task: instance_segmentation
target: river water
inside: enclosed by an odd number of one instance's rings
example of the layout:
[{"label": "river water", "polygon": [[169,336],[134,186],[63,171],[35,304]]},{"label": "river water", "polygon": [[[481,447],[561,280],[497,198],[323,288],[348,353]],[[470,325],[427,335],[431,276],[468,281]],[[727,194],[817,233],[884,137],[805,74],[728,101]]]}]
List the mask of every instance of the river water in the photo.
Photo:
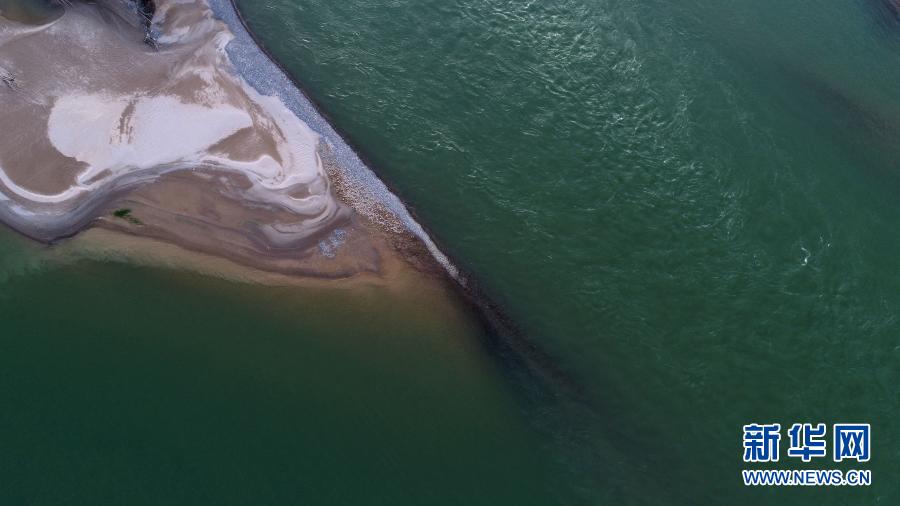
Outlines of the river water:
[{"label": "river water", "polygon": [[[900,240],[895,231],[900,215],[900,23],[890,3],[876,0],[780,1],[495,0],[314,2],[306,0],[238,1],[257,34],[429,227],[444,248],[580,386],[571,403],[531,414],[571,474],[569,483],[587,503],[658,504],[864,504],[900,501],[897,409],[900,374],[900,278],[896,277]],[[861,421],[873,425],[873,486],[865,489],[746,489],[741,483],[741,426],[755,421],[780,423]]]},{"label": "river water", "polygon": [[[888,2],[877,0],[794,1],[698,0],[691,2],[620,0],[365,0],[240,0],[239,5],[260,38],[432,233],[439,245],[498,303],[554,374],[522,370],[456,299],[443,293],[255,287],[100,258],[66,259],[6,232],[0,238],[0,494],[5,504],[116,503],[141,504],[893,504],[900,501],[897,406],[900,381],[900,238],[894,231],[900,219],[900,22]],[[782,461],[783,467],[872,469],[874,485],[864,488],[746,489],[741,483],[741,426],[753,422],[871,422],[873,460],[865,465]]]}]

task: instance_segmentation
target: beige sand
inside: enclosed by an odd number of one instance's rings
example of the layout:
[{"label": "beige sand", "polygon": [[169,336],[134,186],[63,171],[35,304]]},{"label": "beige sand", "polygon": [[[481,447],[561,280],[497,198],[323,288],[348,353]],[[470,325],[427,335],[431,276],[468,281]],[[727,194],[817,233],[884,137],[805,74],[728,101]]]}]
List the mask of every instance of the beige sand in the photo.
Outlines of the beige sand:
[{"label": "beige sand", "polygon": [[[107,252],[110,245],[119,245],[124,255],[144,258],[159,255],[187,259],[194,265],[250,267],[250,278],[264,281],[287,276],[302,278],[385,280],[403,265],[432,273],[441,272],[421,243],[395,226],[388,210],[375,221],[354,211],[353,189],[341,184],[340,172],[317,135],[275,97],[262,96],[235,74],[223,49],[231,36],[225,26],[214,18],[204,0],[157,0],[153,26],[159,33],[156,49],[145,43],[143,27],[88,4],[74,3],[61,17],[43,26],[27,26],[0,17],[0,72],[15,84],[0,88],[0,123],[6,126],[0,140],[0,219],[27,235],[43,241],[56,241],[92,226],[178,246],[174,248],[93,232],[78,240],[80,249]],[[185,249],[200,256],[183,255]]]}]

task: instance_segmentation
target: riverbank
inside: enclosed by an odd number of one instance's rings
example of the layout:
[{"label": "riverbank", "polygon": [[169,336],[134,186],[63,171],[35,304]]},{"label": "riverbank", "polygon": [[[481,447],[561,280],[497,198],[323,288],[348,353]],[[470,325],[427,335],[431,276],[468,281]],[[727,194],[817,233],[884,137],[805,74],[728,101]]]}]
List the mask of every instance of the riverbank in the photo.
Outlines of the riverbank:
[{"label": "riverbank", "polygon": [[55,19],[29,26],[11,20],[0,24],[0,66],[15,79],[16,88],[0,90],[5,119],[17,129],[0,141],[0,217],[4,222],[30,238],[53,244],[91,227],[157,240],[252,269],[259,280],[258,273],[328,280],[387,276],[403,266],[430,275],[456,272],[399,200],[363,164],[278,67],[254,43],[228,2],[175,2],[158,0],[147,38],[146,30],[103,11],[104,7],[76,3]]},{"label": "riverbank", "polygon": [[[214,275],[197,275],[175,246],[137,236],[110,234],[96,228],[58,246],[44,249],[0,230],[0,314],[5,315],[0,340],[5,381],[0,382],[0,397],[7,408],[0,424],[0,465],[10,479],[0,492],[3,504],[41,503],[266,504],[366,504],[375,500],[389,504],[519,504],[548,490],[543,469],[547,460],[496,366],[481,354],[480,330],[453,293],[405,268],[387,283],[361,275],[347,280],[306,280],[293,276],[237,283],[216,279],[229,268],[221,258],[190,253],[200,268],[212,268]],[[74,247],[85,238],[111,250],[77,254]],[[122,257],[120,240],[135,241],[133,251],[148,262]],[[67,264],[38,261],[50,254]],[[250,270],[236,265],[234,274],[245,277]],[[20,250],[10,240],[28,245]]]}]

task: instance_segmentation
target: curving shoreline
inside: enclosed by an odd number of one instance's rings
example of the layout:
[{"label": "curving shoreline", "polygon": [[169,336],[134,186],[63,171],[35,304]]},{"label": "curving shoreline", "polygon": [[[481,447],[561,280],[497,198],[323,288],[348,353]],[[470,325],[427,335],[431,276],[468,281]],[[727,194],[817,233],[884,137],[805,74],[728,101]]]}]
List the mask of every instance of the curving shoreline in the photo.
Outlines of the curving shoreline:
[{"label": "curving shoreline", "polygon": [[352,205],[358,212],[396,232],[402,232],[393,224],[385,221],[379,207],[383,206],[398,219],[403,228],[421,241],[434,258],[454,280],[465,286],[467,282],[458,269],[440,249],[427,231],[412,215],[409,209],[365,163],[339,132],[331,124],[303,91],[301,87],[265,48],[249,28],[234,0],[207,0],[215,16],[226,24],[234,37],[225,47],[230,60],[243,79],[260,93],[264,95],[276,95],[299,118],[323,137],[348,187],[358,192],[352,196]]},{"label": "curving shoreline", "polygon": [[[196,235],[165,214],[179,207],[177,200],[167,208],[156,203],[167,198],[161,189],[148,196],[146,188],[161,187],[174,178],[195,189],[188,197],[197,203],[178,215],[221,242],[220,254],[235,257],[226,235],[247,251],[237,259],[265,269],[254,257],[289,256],[311,258],[317,247],[325,257],[333,258],[348,231],[394,248],[392,253],[375,244],[382,254],[398,254],[426,270],[441,270],[463,286],[465,279],[401,200],[371,170],[248,29],[235,3],[227,0],[197,0],[193,2],[132,0],[131,6],[145,13],[146,24],[140,27],[120,3],[68,3],[60,17],[30,26],[4,21],[0,26],[0,69],[23,88],[0,90],[3,121],[15,123],[20,131],[0,142],[0,219],[15,230],[39,242],[52,243],[74,236],[93,225],[166,240],[208,253],[216,253],[215,240],[194,240]],[[137,206],[143,228],[127,227],[120,221],[105,219],[115,210]],[[230,221],[215,224],[204,216],[219,215],[230,202],[244,202],[245,213],[231,212]],[[50,63],[32,59],[31,55],[50,51]],[[206,181],[190,181],[184,174],[206,175]],[[203,194],[221,204],[200,203]],[[330,273],[354,271],[344,266]],[[221,198],[208,193],[212,184]],[[136,201],[133,195],[142,193],[146,198]],[[293,272],[317,271],[303,267]],[[105,8],[116,15],[101,15]],[[270,209],[264,217],[257,209]]]},{"label": "curving shoreline", "polygon": [[[17,127],[0,141],[0,219],[11,228],[35,240],[53,244],[95,226],[172,243],[196,252],[223,257],[259,270],[311,278],[342,279],[364,274],[384,275],[384,266],[406,263],[419,270],[458,277],[456,270],[394,194],[366,167],[283,72],[257,47],[229,2],[159,0],[150,5],[153,14],[145,26],[136,26],[128,12],[121,19],[105,15],[106,4],[76,3],[67,6],[60,16],[28,25],[0,18],[0,66],[4,76],[15,76],[17,88],[0,89],[2,120]],[[32,58],[39,53],[51,53],[47,59]]]},{"label": "curving shoreline", "polygon": [[[315,160],[307,174],[320,176],[294,184],[302,193],[280,186],[277,178],[263,189],[274,192],[275,201],[247,191],[257,185],[252,176],[263,175],[259,160],[278,158],[258,137],[280,129],[258,133],[257,119],[233,135],[255,135],[249,138],[232,136],[202,150],[202,155],[161,163],[126,152],[132,163],[148,163],[147,167],[109,165],[122,158],[106,144],[67,148],[69,142],[84,133],[97,136],[88,118],[74,114],[75,130],[60,136],[47,152],[89,165],[72,172],[76,178],[83,174],[104,175],[106,166],[121,170],[99,191],[81,191],[81,198],[49,206],[29,199],[30,209],[0,193],[0,218],[27,236],[49,243],[78,234],[93,225],[135,237],[124,254],[137,253],[139,262],[149,259],[141,250],[157,250],[161,257],[172,254],[166,244],[211,257],[221,258],[266,275],[273,273],[302,280],[396,280],[411,269],[449,287],[467,301],[488,332],[490,352],[502,355],[505,363],[547,381],[579,389],[545,352],[523,335],[499,305],[454,265],[412,213],[364,161],[305,94],[301,87],[255,38],[233,0],[157,1],[151,29],[158,38],[159,52],[152,52],[146,43],[144,29],[129,31],[134,58],[149,65],[158,58],[169,58],[172,70],[196,72],[183,58],[197,58],[190,46],[177,55],[176,43],[213,45],[216,51],[201,54],[216,61],[208,66],[240,103],[224,103],[243,112],[259,109],[282,120],[301,123],[316,135]],[[134,87],[133,77],[125,71],[122,93],[128,93],[128,105],[110,116],[118,126],[110,129],[107,117],[99,130],[118,136],[132,130],[130,109],[141,110],[139,100],[158,98],[160,84],[185,100],[184,80],[172,82],[169,73],[157,71],[149,88]],[[337,201],[340,212],[305,215],[291,205],[306,200],[310,192]],[[51,90],[44,114],[54,115],[60,102],[76,111],[79,100],[60,101],[58,90]],[[141,151],[158,158],[155,148],[178,149],[182,142],[172,137]],[[189,10],[175,27],[169,25],[168,13],[182,7]],[[25,166],[38,172],[45,169],[38,160],[28,159]],[[99,82],[85,84],[83,93],[93,93],[104,85]],[[241,152],[249,146],[259,149],[250,156]],[[158,129],[138,129],[153,138]],[[97,56],[87,55],[84,63],[94,65]],[[31,76],[52,77],[53,73],[32,72]],[[16,146],[7,147],[6,154],[23,151]],[[34,55],[33,47],[19,54]],[[159,240],[156,246],[140,239]],[[192,33],[196,29],[212,38]],[[89,8],[76,3],[75,10]],[[204,97],[209,88],[199,87]],[[230,139],[229,145],[212,152]],[[214,108],[224,102],[206,104]],[[122,102],[114,96],[109,103]],[[27,110],[18,114],[27,119]]]},{"label": "curving shoreline", "polygon": [[372,198],[371,202],[381,203],[402,220],[408,231],[424,244],[434,259],[442,266],[460,295],[466,300],[479,320],[489,331],[486,336],[489,353],[497,357],[515,374],[528,378],[540,387],[536,394],[556,399],[561,392],[564,398],[584,402],[584,388],[580,381],[561,368],[555,358],[528,337],[499,304],[487,294],[477,281],[464,273],[439,247],[423,225],[415,219],[413,212],[365,162],[338,130],[329,122],[325,114],[305,93],[301,84],[294,79],[250,29],[235,0],[206,0],[218,18],[226,23],[235,37],[225,48],[232,62],[247,82],[261,93],[276,94],[301,119],[325,138],[329,147],[336,151],[341,168],[340,175],[346,175],[353,187],[374,191],[365,198]]},{"label": "curving shoreline", "polygon": [[60,17],[28,26],[5,20],[0,25],[0,61],[18,85],[0,93],[3,122],[13,127],[0,140],[0,209],[6,222],[26,235],[49,243],[77,231],[105,204],[134,189],[150,185],[172,173],[194,172],[220,176],[217,187],[222,196],[272,210],[270,221],[261,220],[253,233],[273,246],[290,241],[296,243],[315,232],[332,227],[342,220],[341,204],[333,198],[318,147],[318,136],[273,97],[260,95],[233,72],[222,47],[230,37],[224,25],[216,20],[204,2],[181,3],[166,1],[152,19],[160,38],[156,51],[146,44],[145,28],[133,22],[137,14],[110,15],[105,4],[77,3],[67,6]]}]

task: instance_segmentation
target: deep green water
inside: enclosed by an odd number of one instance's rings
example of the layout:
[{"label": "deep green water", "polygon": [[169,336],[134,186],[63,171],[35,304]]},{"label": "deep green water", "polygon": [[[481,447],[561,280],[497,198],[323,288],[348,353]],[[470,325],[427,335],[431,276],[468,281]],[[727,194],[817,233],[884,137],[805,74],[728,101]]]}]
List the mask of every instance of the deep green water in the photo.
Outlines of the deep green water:
[{"label": "deep green water", "polygon": [[[569,474],[555,493],[593,504],[891,504],[900,503],[900,424],[897,419],[900,372],[900,233],[900,23],[881,0],[792,1],[702,0],[675,2],[656,0],[345,0],[241,0],[240,5],[259,35],[436,235],[444,247],[584,389],[584,401],[527,412]],[[780,423],[858,421],[873,424],[873,487],[857,489],[747,490],[741,484],[741,425],[755,421]]]}]

